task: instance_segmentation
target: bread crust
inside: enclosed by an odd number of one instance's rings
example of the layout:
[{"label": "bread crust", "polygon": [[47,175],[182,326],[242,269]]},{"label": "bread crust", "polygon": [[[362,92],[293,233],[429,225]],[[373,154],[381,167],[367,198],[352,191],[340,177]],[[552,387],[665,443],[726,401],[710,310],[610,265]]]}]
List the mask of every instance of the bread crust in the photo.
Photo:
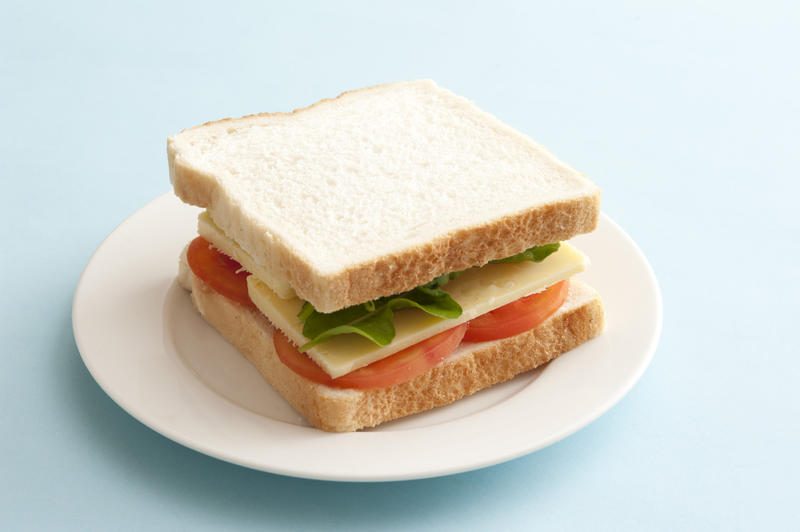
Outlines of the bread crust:
[{"label": "bread crust", "polygon": [[[270,236],[266,230],[248,231],[249,220],[225,199],[223,190],[215,178],[186,160],[170,138],[167,145],[170,175],[176,195],[185,202],[208,209],[215,222],[227,235],[235,240],[262,266],[279,265],[278,276],[285,277],[299,297],[311,303],[321,312],[331,312],[363,302],[409,290],[443,274],[485,264],[489,261],[518,253],[533,246],[566,240],[576,235],[590,232],[597,227],[600,209],[600,190],[594,187],[592,192],[512,213],[476,226],[464,227],[419,246],[411,247],[354,265],[343,271],[327,274],[318,271],[288,245]],[[206,123],[197,128],[228,122],[235,124],[257,117],[271,117],[285,119],[363,91],[390,90],[392,83],[345,92],[336,98],[324,99],[310,106],[287,113],[264,113]],[[478,110],[492,126],[518,136],[522,135],[489,114]],[[537,148],[547,152],[540,145],[533,143]]]},{"label": "bread crust", "polygon": [[273,346],[273,325],[259,312],[243,306],[220,295],[191,273],[182,261],[180,280],[184,287],[191,290],[192,301],[200,314],[243,354],[281,395],[313,425],[326,431],[339,432],[354,431],[447,404],[542,365],[600,333],[604,326],[604,315],[601,301],[597,293],[585,284],[572,280],[568,298],[561,310],[535,329],[503,340],[463,345],[442,363],[411,380],[391,387],[371,390],[336,389],[314,383],[295,373],[279,360]]}]

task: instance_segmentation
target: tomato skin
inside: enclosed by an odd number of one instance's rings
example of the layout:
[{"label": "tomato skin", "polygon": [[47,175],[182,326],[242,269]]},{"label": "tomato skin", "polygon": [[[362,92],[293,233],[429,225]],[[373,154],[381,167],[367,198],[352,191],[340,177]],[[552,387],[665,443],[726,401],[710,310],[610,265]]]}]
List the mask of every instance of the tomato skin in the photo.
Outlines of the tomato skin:
[{"label": "tomato skin", "polygon": [[468,326],[462,324],[416,344],[390,356],[335,379],[332,378],[305,354],[299,352],[296,346],[279,330],[275,331],[273,343],[280,360],[293,371],[314,382],[336,388],[369,389],[389,387],[410,380],[444,360],[460,343]]},{"label": "tomato skin", "polygon": [[283,332],[276,328],[273,335],[273,344],[277,354],[282,363],[298,374],[314,382],[328,386],[332,386],[333,378],[323,370],[309,357],[299,351]]},{"label": "tomato skin", "polygon": [[193,273],[200,279],[218,293],[236,302],[253,309],[256,308],[249,296],[246,279],[250,274],[236,261],[214,248],[208,241],[201,237],[197,237],[189,245],[187,252],[187,261]]},{"label": "tomato skin", "polygon": [[464,337],[464,341],[473,342],[482,342],[510,337],[532,329],[538,326],[554,313],[565,301],[569,291],[569,281],[565,280],[551,286],[541,292],[524,297],[480,316],[468,322],[469,327]]}]

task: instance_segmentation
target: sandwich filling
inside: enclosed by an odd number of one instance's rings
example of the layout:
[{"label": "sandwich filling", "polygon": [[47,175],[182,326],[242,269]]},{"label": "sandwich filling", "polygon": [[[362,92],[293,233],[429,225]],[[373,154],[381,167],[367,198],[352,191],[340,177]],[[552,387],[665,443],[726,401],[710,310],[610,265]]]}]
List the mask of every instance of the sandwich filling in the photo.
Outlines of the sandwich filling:
[{"label": "sandwich filling", "polygon": [[[440,287],[460,306],[461,312],[454,318],[441,317],[413,308],[404,308],[395,312],[391,320],[394,327],[394,337],[385,345],[379,345],[366,337],[356,334],[344,334],[327,338],[304,351],[330,378],[337,378],[390,356],[412,346],[520,299],[540,292],[584,270],[587,265],[587,258],[572,246],[562,243],[555,252],[551,251],[539,262],[528,260],[494,263],[465,271]],[[213,222],[207,212],[199,216],[198,228],[200,235],[225,255],[234,259],[248,273],[246,282],[248,299],[293,343],[299,346],[309,343],[309,338],[304,335],[304,303],[286,283],[274,278],[234,241],[225,235]],[[472,337],[478,342],[478,333],[473,332]]]},{"label": "sandwich filling", "polygon": [[[335,378],[388,356],[448,329],[452,328],[521,298],[541,291],[585,269],[585,258],[575,248],[563,244],[560,249],[541,263],[532,262],[493,264],[470,270],[442,287],[463,309],[459,317],[450,319],[441,318],[413,308],[402,309],[394,313],[393,322],[396,333],[390,344],[381,346],[358,334],[346,334],[330,338],[308,349],[305,353],[330,375]],[[304,302],[298,299],[281,299],[255,276],[251,275],[247,280],[250,298],[262,313],[294,343],[302,347],[308,340],[303,333],[303,324],[299,316]]]}]

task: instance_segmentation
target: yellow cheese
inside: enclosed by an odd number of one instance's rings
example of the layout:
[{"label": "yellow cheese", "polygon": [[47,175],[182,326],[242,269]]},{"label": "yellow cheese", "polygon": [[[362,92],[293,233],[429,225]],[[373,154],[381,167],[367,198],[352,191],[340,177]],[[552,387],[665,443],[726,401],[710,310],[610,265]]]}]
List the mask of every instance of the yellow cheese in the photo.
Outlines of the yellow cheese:
[{"label": "yellow cheese", "polygon": [[242,249],[237,242],[227,236],[214,222],[208,212],[204,211],[198,217],[198,234],[209,241],[219,250],[241,264],[246,270],[265,282],[280,297],[286,299],[296,297],[295,292],[288,282],[270,274],[267,270],[255,262],[251,255]]},{"label": "yellow cheese", "polygon": [[[348,373],[455,326],[520,298],[542,290],[585,269],[587,260],[580,251],[563,242],[559,250],[540,263],[529,262],[492,264],[468,270],[457,279],[450,282],[443,287],[462,307],[463,313],[459,318],[447,320],[429,315],[417,309],[405,309],[396,312],[393,321],[396,331],[395,339],[387,346],[381,347],[355,333],[333,337],[310,349],[307,354],[334,378]],[[298,299],[282,299],[255,275],[251,275],[248,279],[249,294],[256,306],[298,346],[309,341],[302,335],[302,322],[296,317],[304,303]]]}]

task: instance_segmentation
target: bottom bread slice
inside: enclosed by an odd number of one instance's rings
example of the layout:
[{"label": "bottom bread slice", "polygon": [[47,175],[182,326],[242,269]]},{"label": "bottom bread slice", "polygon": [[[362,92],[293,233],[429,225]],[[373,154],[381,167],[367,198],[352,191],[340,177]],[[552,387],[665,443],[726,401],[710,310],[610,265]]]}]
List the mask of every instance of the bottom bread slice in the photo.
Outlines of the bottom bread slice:
[{"label": "bottom bread slice", "polygon": [[191,272],[183,259],[180,264],[179,283],[190,291],[194,305],[206,321],[216,329],[246,357],[284,398],[311,423],[320,429],[337,432],[353,431],[450,403],[546,363],[602,332],[604,325],[604,313],[600,298],[596,291],[580,281],[571,280],[568,298],[560,309],[537,328],[515,336],[490,342],[464,343],[440,364],[411,380],[391,387],[367,390],[337,389],[312,382],[294,372],[280,361],[273,346],[273,326],[261,313],[234,302],[216,292]]}]

